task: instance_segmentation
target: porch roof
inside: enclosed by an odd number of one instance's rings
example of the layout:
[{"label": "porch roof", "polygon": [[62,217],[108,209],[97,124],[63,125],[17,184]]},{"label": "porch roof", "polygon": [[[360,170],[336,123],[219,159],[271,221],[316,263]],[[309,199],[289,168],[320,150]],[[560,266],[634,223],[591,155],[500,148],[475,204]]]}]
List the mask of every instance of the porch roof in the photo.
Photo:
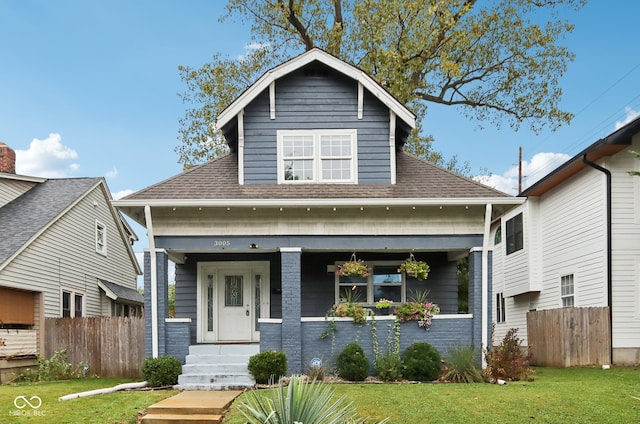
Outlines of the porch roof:
[{"label": "porch roof", "polygon": [[397,183],[368,185],[348,184],[279,184],[241,185],[237,183],[237,157],[235,153],[230,153],[154,185],[141,190],[115,202],[115,206],[128,206],[145,205],[162,201],[169,205],[171,200],[194,200],[252,200],[259,201],[269,199],[297,199],[301,205],[305,199],[482,199],[490,198],[517,199],[504,193],[467,178],[461,176],[404,152],[398,152],[397,157]]}]

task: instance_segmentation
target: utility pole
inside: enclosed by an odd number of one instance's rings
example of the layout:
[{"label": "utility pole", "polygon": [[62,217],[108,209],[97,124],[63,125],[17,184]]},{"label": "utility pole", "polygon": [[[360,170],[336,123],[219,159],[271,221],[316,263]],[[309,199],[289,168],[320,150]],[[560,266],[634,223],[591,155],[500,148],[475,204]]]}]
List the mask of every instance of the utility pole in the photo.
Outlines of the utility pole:
[{"label": "utility pole", "polygon": [[519,150],[518,170],[518,193],[519,195],[522,191],[522,148],[520,145]]}]

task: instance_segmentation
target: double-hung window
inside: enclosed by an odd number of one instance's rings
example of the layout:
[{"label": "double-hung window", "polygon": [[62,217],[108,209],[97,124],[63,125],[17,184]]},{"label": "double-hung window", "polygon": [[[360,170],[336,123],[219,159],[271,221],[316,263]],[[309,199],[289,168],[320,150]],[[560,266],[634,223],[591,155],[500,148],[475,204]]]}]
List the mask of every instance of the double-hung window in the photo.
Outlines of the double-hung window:
[{"label": "double-hung window", "polygon": [[357,277],[337,276],[337,294],[336,303],[345,302],[349,302],[367,304],[374,304],[382,298],[400,303],[405,300],[406,292],[405,279],[402,273],[398,272],[399,263],[374,263],[368,262],[371,267],[371,274],[367,277]]},{"label": "double-hung window", "polygon": [[106,226],[102,223],[96,220],[95,225],[95,246],[96,252],[106,256],[107,254],[107,233]]},{"label": "double-hung window", "polygon": [[521,213],[506,221],[506,254],[508,255],[515,252],[523,249],[523,217],[522,213]]},{"label": "double-hung window", "polygon": [[282,130],[277,132],[278,142],[278,183],[357,183],[357,130]]},{"label": "double-hung window", "polygon": [[569,307],[574,306],[575,302],[574,274],[571,274],[560,277],[561,295],[561,301],[563,307]]},{"label": "double-hung window", "polygon": [[62,290],[61,295],[61,313],[62,317],[82,317],[84,314],[84,294],[65,290]]}]

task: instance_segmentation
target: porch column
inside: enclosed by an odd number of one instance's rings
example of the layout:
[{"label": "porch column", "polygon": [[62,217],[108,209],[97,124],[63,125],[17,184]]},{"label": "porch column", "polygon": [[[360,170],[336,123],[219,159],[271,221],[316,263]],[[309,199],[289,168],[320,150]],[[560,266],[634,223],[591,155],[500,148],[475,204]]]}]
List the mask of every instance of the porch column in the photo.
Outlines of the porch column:
[{"label": "porch column", "polygon": [[[491,272],[492,266],[492,252],[486,252],[487,256],[487,292],[483,293],[482,277],[483,271],[483,249],[480,247],[471,249],[469,256],[469,313],[473,314],[472,337],[472,345],[476,353],[478,359],[482,358],[484,366],[484,355],[481,351],[488,346],[483,345],[483,328],[485,334],[489,333],[489,339],[487,344],[491,344],[490,335],[492,320],[491,298],[492,282],[492,276]],[[483,302],[483,296],[486,296],[486,301]],[[486,305],[483,309],[483,303]],[[483,327],[486,322],[486,328]]]},{"label": "porch column", "polygon": [[288,363],[288,375],[299,374],[302,372],[302,348],[301,343],[302,337],[301,328],[301,255],[302,249],[298,247],[280,247],[281,258],[282,300],[282,348],[287,357]]},{"label": "porch column", "polygon": [[156,317],[155,322],[157,326],[157,345],[158,347],[157,356],[166,355],[166,349],[165,318],[168,318],[168,256],[165,250],[161,249],[157,249],[155,255],[155,262],[156,268],[155,272],[157,285],[157,314],[152,313],[153,304],[152,299],[152,280],[151,276],[154,271],[152,268],[151,253],[148,249],[144,251],[144,304],[145,310],[144,314],[145,322],[145,353],[146,357],[154,357],[153,349],[154,343],[152,330],[154,322],[154,317]]}]

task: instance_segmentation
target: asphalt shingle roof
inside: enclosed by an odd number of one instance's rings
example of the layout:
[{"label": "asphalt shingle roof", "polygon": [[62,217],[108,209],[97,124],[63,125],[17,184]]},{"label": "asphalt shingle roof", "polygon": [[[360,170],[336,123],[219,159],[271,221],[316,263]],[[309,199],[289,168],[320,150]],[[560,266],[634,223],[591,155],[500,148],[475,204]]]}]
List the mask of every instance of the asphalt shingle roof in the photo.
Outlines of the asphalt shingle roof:
[{"label": "asphalt shingle roof", "polygon": [[350,184],[288,184],[240,185],[237,181],[237,154],[230,153],[125,197],[121,200],[152,200],[163,199],[167,200],[188,199],[257,199],[374,198],[480,198],[510,197],[504,193],[444,169],[404,152],[399,152],[397,156],[397,184],[364,185]]},{"label": "asphalt shingle roof", "polygon": [[0,264],[4,263],[36,234],[85,193],[93,186],[99,182],[102,178],[72,178],[70,179],[50,179],[38,184],[22,195],[0,208],[0,226],[1,230],[0,243]]},{"label": "asphalt shingle roof", "polygon": [[114,294],[115,294],[117,298],[116,300],[120,300],[142,304],[144,303],[144,297],[137,290],[125,287],[115,283],[113,283],[103,279],[97,279]]}]

